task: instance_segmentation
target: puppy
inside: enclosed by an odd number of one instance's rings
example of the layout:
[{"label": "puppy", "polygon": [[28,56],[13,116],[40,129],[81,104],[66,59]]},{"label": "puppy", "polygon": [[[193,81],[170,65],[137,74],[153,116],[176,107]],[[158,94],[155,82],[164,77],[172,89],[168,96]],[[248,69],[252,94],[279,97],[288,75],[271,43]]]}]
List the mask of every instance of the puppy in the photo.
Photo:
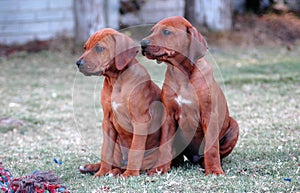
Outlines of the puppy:
[{"label": "puppy", "polygon": [[164,173],[170,169],[171,161],[175,156],[183,162],[183,155],[187,157],[191,163],[204,165],[205,169],[206,175],[211,174],[219,175],[224,173],[221,164],[221,159],[229,155],[235,146],[238,139],[239,129],[237,122],[229,115],[226,99],[223,93],[214,78],[211,65],[203,58],[207,51],[207,43],[201,34],[185,18],[178,16],[164,19],[156,24],[152,29],[152,33],[141,41],[142,54],[151,59],[166,63],[168,65],[162,90],[162,100],[167,112],[167,117],[162,127],[162,135],[160,149],[160,154],[156,168],[150,171],[150,175],[155,173],[160,170]]},{"label": "puppy", "polygon": [[104,114],[104,118],[102,123],[103,137],[103,142],[100,163],[84,165],[79,168],[82,173],[90,172],[94,172],[96,176],[102,176],[108,174],[117,175],[121,175],[125,177],[132,176],[138,176],[140,172],[152,168],[157,160],[158,154],[158,148],[160,143],[161,125],[163,114],[163,108],[161,102],[161,89],[153,83],[148,72],[135,58],[138,50],[132,39],[112,29],[107,28],[99,31],[93,34],[87,41],[84,47],[85,51],[76,63],[80,71],[85,75],[103,76],[105,77],[101,95],[101,102]]}]

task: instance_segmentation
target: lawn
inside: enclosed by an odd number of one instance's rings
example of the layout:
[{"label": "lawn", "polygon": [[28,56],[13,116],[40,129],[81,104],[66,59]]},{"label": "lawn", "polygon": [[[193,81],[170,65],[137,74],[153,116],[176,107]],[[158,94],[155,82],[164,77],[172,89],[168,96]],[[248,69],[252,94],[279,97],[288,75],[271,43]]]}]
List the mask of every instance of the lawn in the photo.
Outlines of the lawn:
[{"label": "lawn", "polygon": [[[207,58],[211,61],[215,71],[215,75],[226,95],[231,114],[240,124],[240,136],[237,146],[230,156],[223,160],[223,166],[226,176],[207,176],[197,167],[187,164],[180,168],[171,170],[167,175],[150,177],[144,175],[127,179],[105,177],[96,179],[89,175],[81,175],[77,169],[80,164],[98,161],[102,142],[101,131],[102,112],[99,98],[103,81],[103,77],[86,77],[78,72],[74,63],[80,55],[73,55],[66,51],[58,52],[45,51],[34,54],[21,53],[7,58],[0,58],[0,118],[9,117],[20,120],[23,124],[16,126],[0,126],[0,160],[5,168],[9,169],[13,176],[18,177],[30,174],[35,170],[44,171],[52,170],[61,177],[62,182],[66,185],[71,192],[91,192],[98,189],[104,192],[300,192],[300,154],[299,150],[300,118],[300,47],[288,52],[285,48],[272,48],[268,47],[248,48],[232,47],[228,48],[212,48]],[[148,69],[157,84],[162,85],[165,66],[140,57],[139,59]],[[63,163],[59,165],[53,161],[54,157]]]}]

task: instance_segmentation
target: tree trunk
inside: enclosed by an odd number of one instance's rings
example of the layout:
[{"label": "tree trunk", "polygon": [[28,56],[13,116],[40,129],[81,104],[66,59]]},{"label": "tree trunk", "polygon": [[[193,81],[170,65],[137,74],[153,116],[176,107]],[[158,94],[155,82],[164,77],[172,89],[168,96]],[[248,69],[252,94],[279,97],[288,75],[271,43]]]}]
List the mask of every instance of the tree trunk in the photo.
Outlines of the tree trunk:
[{"label": "tree trunk", "polygon": [[197,17],[199,20],[198,22],[206,26],[210,29],[216,31],[226,31],[231,30],[232,26],[232,0],[209,0],[211,1],[205,0],[197,0],[196,9]]},{"label": "tree trunk", "polygon": [[102,0],[74,0],[75,25],[75,40],[76,44],[81,44],[87,40],[91,34],[105,27],[105,18],[104,5],[104,1]]},{"label": "tree trunk", "polygon": [[184,16],[192,25],[196,25],[196,15],[195,4],[195,0],[185,0],[185,5]]}]

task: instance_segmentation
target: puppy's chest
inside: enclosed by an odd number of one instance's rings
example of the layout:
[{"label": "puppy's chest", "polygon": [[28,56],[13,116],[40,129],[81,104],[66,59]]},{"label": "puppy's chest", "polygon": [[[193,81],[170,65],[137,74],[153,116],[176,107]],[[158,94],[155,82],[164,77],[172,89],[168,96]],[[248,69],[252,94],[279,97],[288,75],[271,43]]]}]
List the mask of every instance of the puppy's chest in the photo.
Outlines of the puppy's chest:
[{"label": "puppy's chest", "polygon": [[115,122],[123,128],[125,127],[127,128],[131,128],[131,119],[129,109],[129,99],[126,94],[127,93],[122,92],[122,90],[120,89],[114,89],[114,90],[111,96],[111,107],[114,119],[115,119]]},{"label": "puppy's chest", "polygon": [[197,107],[197,96],[193,86],[191,82],[187,76],[180,71],[175,68],[171,70],[168,70],[166,74],[167,78],[165,82],[166,87],[168,87],[167,91],[167,96],[169,101],[173,101],[173,104],[178,107],[177,108],[177,109],[186,108],[195,108],[196,105]]},{"label": "puppy's chest", "polygon": [[186,85],[173,86],[175,87],[171,88],[172,92],[169,96],[169,100],[173,101],[173,102],[179,109],[186,108],[194,108],[197,106],[198,106],[197,98],[198,98],[192,86],[188,84],[184,84]]},{"label": "puppy's chest", "polygon": [[182,90],[178,90],[173,97],[173,102],[177,105],[178,109],[191,109],[198,108],[199,106],[199,104],[197,100],[197,95],[190,89],[180,89]]},{"label": "puppy's chest", "polygon": [[116,113],[120,113],[125,114],[129,113],[128,106],[128,104],[127,106],[129,100],[125,93],[120,89],[122,88],[115,88],[112,93],[111,98],[111,107],[113,112]]},{"label": "puppy's chest", "polygon": [[175,117],[178,121],[180,125],[184,124],[186,126],[190,127],[194,127],[198,124],[200,117],[200,111],[198,98],[192,87],[193,86],[188,85],[184,85],[186,86],[178,87],[178,89],[175,89],[173,94],[170,98],[170,100],[175,108]]}]

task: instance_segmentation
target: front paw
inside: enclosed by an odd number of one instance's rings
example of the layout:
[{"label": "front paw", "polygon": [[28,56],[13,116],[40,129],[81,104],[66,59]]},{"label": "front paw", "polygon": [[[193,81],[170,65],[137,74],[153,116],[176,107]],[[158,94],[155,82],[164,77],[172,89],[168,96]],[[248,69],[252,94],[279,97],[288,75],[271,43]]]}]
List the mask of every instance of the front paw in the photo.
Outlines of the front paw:
[{"label": "front paw", "polygon": [[219,176],[220,175],[225,175],[224,170],[223,172],[222,168],[214,169],[207,169],[206,167],[205,171],[205,175],[210,175],[211,174]]},{"label": "front paw", "polygon": [[147,174],[148,176],[157,175],[161,175],[166,173],[170,170],[170,166],[171,164],[169,163],[155,168],[152,168]]},{"label": "front paw", "polygon": [[139,170],[127,170],[120,176],[122,176],[126,178],[133,176],[139,176],[140,175]]},{"label": "front paw", "polygon": [[114,169],[110,171],[109,176],[113,177],[118,176],[120,176],[122,173],[121,169],[117,168],[114,168]]},{"label": "front paw", "polygon": [[108,175],[111,173],[111,168],[109,167],[101,167],[99,171],[93,176],[95,177],[99,177],[103,176]]}]

